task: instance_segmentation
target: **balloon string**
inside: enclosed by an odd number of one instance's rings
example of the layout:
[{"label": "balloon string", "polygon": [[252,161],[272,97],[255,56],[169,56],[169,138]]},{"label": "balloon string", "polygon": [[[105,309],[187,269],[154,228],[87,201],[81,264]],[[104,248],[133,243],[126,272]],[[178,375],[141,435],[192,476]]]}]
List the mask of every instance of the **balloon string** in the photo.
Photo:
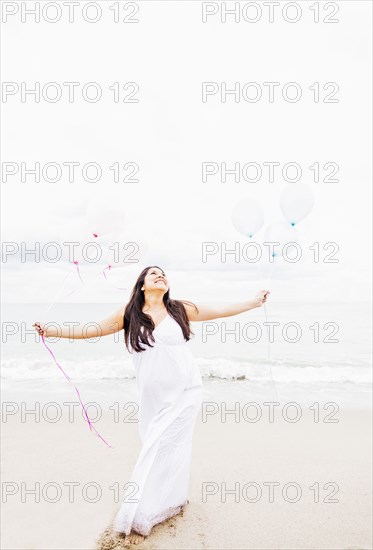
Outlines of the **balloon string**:
[{"label": "balloon string", "polygon": [[85,285],[85,284],[81,276],[79,268],[78,261],[74,261],[73,263],[75,264],[77,271],[79,277],[83,285]]},{"label": "balloon string", "polygon": [[[269,330],[268,331],[267,336],[267,358],[269,366],[270,377],[271,379],[272,393],[274,393],[276,397],[276,401],[278,401],[278,395],[275,382],[274,381],[272,373],[271,362],[271,349],[270,334]],[[266,280],[266,284],[269,283],[269,282],[272,277],[274,271],[275,263],[275,259],[274,259],[272,268],[269,273]],[[265,302],[263,305],[266,322],[267,330],[268,328],[269,329],[268,322],[268,316]]]},{"label": "balloon string", "polygon": [[[78,289],[77,289],[70,291],[65,297],[64,295],[64,299],[68,298],[70,296],[75,293]],[[44,313],[44,315],[50,310],[53,305],[55,305],[56,302],[52,302],[54,303],[51,303],[47,310]]]},{"label": "balloon string", "polygon": [[[51,308],[57,303],[57,299],[61,291],[64,287],[68,278],[70,275],[70,273],[67,273],[62,282],[54,297],[53,301],[49,304],[44,311],[43,310],[42,316],[46,315]],[[78,275],[82,284],[85,284],[80,274],[80,273],[77,260],[73,262],[76,266]],[[76,289],[71,291],[63,298],[65,299],[67,298],[77,291],[79,289]]]},{"label": "balloon string", "polygon": [[[87,421],[92,432],[92,429],[95,433],[108,447],[113,448],[98,432],[92,424],[89,418],[88,414],[84,405],[81,398],[78,388],[73,384],[72,384],[77,394],[79,400],[84,412]],[[42,335],[42,341],[44,345],[51,355],[54,361],[57,366],[61,371],[69,383],[72,383],[71,379],[57,361],[57,360],[52,350],[48,346],[45,341],[44,335]]]},{"label": "balloon string", "polygon": [[70,274],[68,273],[64,278],[60,286],[55,294],[52,302],[48,305],[46,307],[41,315],[43,318],[57,301],[57,299],[61,291],[64,287],[67,280]]},{"label": "balloon string", "polygon": [[[82,401],[78,388],[72,383],[70,378],[58,362],[52,350],[48,346],[45,341],[44,336],[42,334],[42,341],[45,347],[49,352],[58,368],[59,368],[65,377],[68,382],[72,384],[77,394],[80,403],[84,412],[85,417],[89,425],[90,430],[94,432],[109,448],[113,448],[99,433],[92,424],[90,420],[86,409]],[[59,294],[61,290],[65,285],[66,281],[70,274],[68,273],[62,282],[60,287],[55,296],[55,299],[44,312],[43,316],[47,313],[56,302]],[[80,273],[78,262],[75,261],[73,262],[76,267],[79,278],[82,284],[85,285]],[[111,269],[111,265],[107,265],[102,272],[106,280],[108,280],[105,271]],[[75,293],[79,289],[75,289],[70,292],[64,297],[65,299]],[[117,289],[122,290],[127,290],[126,288],[122,288],[116,287]]]},{"label": "balloon string", "polygon": [[[55,298],[57,298],[60,291],[63,287],[66,281],[70,274],[68,273],[65,277],[61,284],[60,288],[57,292],[55,296]],[[86,285],[83,280],[81,276],[77,261],[74,261],[75,267],[76,265],[78,275],[82,284]],[[47,308],[44,312],[43,315],[44,315],[50,310],[53,305],[55,305],[57,300],[55,299]],[[64,298],[65,299],[67,298],[79,290],[80,289],[76,288],[68,293]],[[106,275],[104,270],[108,269],[110,270],[112,266],[109,264],[102,272],[106,280],[108,280]],[[127,290],[127,288],[115,287],[116,289],[121,290]],[[96,277],[100,274],[96,275]]]},{"label": "balloon string", "polygon": [[[111,270],[112,266],[109,264],[103,269],[102,273],[107,281],[108,281],[108,279],[105,272],[107,270]],[[115,289],[124,291],[128,290],[127,288],[119,287],[114,287]]]},{"label": "balloon string", "polygon": [[[83,403],[78,389],[71,381],[71,379],[58,362],[52,350],[48,346],[45,341],[44,335],[42,335],[42,341],[45,347],[48,351],[52,357],[55,363],[60,370],[63,374],[67,381],[72,384],[75,390],[84,413],[86,419],[89,425],[90,430],[94,432],[109,448],[113,448],[99,433],[93,425],[90,420],[86,409]],[[59,294],[61,290],[65,285],[66,281],[70,274],[67,274],[61,284],[60,288],[57,292],[55,296],[55,301],[50,304],[44,312],[44,316],[56,302]],[[78,261],[73,262],[76,267],[79,278],[82,284],[85,285],[80,272],[79,268]],[[108,280],[105,271],[111,269],[110,263],[102,272],[106,280]],[[70,292],[64,297],[65,299],[75,293],[79,289],[75,289]],[[122,288],[116,287],[117,289],[122,290],[127,290],[126,288]]]},{"label": "balloon string", "polygon": [[273,256],[273,260],[271,269],[270,269],[266,279],[266,285],[271,280],[274,270],[276,261],[275,260],[275,256]]}]

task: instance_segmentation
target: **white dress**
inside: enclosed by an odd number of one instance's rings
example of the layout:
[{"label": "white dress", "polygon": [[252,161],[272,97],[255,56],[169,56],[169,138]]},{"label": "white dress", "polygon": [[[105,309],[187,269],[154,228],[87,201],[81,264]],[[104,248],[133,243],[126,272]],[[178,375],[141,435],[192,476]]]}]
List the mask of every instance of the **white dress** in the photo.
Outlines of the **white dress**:
[{"label": "white dress", "polygon": [[139,432],[142,443],[142,448],[130,479],[126,486],[125,495],[120,508],[114,520],[113,530],[129,535],[131,530],[146,536],[150,533],[153,526],[180,512],[187,501],[193,430],[197,414],[201,406],[203,390],[202,379],[194,358],[188,347],[179,324],[168,314],[154,329],[152,347],[147,346],[145,351],[133,354],[140,397],[139,406]]}]

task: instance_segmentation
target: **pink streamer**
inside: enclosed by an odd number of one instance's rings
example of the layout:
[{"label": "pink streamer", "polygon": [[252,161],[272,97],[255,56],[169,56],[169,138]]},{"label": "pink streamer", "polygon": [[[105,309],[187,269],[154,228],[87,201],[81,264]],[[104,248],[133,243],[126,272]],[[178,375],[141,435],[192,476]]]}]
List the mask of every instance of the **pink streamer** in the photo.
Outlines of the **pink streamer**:
[{"label": "pink streamer", "polygon": [[[111,270],[112,266],[109,264],[108,263],[107,267],[104,268],[102,272],[106,280],[108,280],[108,279],[105,272],[107,270]],[[127,288],[121,287],[113,287],[118,290],[123,290],[123,291],[127,290]]]},{"label": "pink streamer", "polygon": [[[93,430],[95,433],[108,447],[113,448],[98,432],[92,424],[89,418],[85,407],[81,399],[79,391],[77,387],[73,384],[72,384],[74,387],[76,391],[79,400],[84,412],[87,421],[89,425],[91,431]],[[42,335],[42,340],[44,345],[51,355],[54,361],[57,366],[62,372],[65,377],[68,381],[68,382],[72,383],[70,378],[64,370],[57,361],[55,356],[51,349],[47,346],[46,341],[45,343],[44,335]]]},{"label": "pink streamer", "polygon": [[107,269],[110,270],[112,266],[109,264],[108,266],[104,268],[103,273],[104,276],[107,281],[107,276],[106,276],[105,272]]},{"label": "pink streamer", "polygon": [[[91,431],[93,431],[109,448],[113,448],[98,432],[93,425],[90,420],[86,409],[82,401],[78,388],[73,384],[72,384],[77,394],[78,398],[83,410]],[[44,335],[42,335],[42,341],[44,345],[48,351],[51,355],[54,361],[57,366],[61,371],[69,383],[72,383],[70,378],[58,362],[52,350],[48,346],[45,341]],[[79,268],[78,261],[72,261],[76,267],[79,278],[83,285],[85,284],[81,276]],[[105,271],[106,269],[110,270],[112,266],[110,264],[104,268],[103,273],[106,280],[107,280]],[[73,290],[65,297],[67,297],[77,291]],[[115,287],[119,290],[128,290],[125,288]],[[97,238],[99,234],[93,233],[93,237]]]},{"label": "pink streamer", "polygon": [[74,261],[73,263],[75,264],[77,269],[78,275],[83,285],[84,284],[85,284],[81,276],[78,264],[78,261]]}]

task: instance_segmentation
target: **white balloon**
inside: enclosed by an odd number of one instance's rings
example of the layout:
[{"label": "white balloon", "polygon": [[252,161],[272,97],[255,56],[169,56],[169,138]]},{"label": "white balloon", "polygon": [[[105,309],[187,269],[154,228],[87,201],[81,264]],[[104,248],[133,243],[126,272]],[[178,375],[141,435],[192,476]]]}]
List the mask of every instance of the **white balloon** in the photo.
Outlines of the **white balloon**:
[{"label": "white balloon", "polygon": [[110,203],[103,199],[102,200],[94,199],[89,202],[87,206],[86,213],[87,224],[91,234],[101,237],[101,236],[118,230],[123,227],[125,216],[123,208],[116,204],[114,200]]},{"label": "white balloon", "polygon": [[134,266],[138,265],[143,258],[148,248],[148,246],[143,236],[138,234],[135,230],[128,229],[128,232],[112,233],[109,239],[105,236],[101,238],[103,253],[103,262],[112,268],[120,268]]},{"label": "white balloon", "polygon": [[294,183],[285,188],[280,197],[280,207],[285,218],[293,225],[297,224],[307,216],[313,208],[314,200],[314,194],[310,187],[304,184]]},{"label": "white balloon", "polygon": [[287,222],[283,221],[279,221],[271,224],[266,230],[264,236],[264,243],[279,243],[278,245],[274,244],[273,247],[273,256],[281,256],[284,246],[290,243],[297,243],[298,239],[298,235],[296,229]]},{"label": "white balloon", "polygon": [[72,221],[62,226],[60,230],[60,245],[62,248],[64,259],[70,262],[78,262],[78,264],[92,264],[99,263],[101,260],[102,252],[99,245],[94,237],[91,235],[87,226],[84,222],[78,221]]},{"label": "white balloon", "polygon": [[251,238],[256,233],[260,230],[264,222],[264,215],[262,206],[257,201],[249,199],[245,199],[236,204],[232,212],[232,221],[235,228],[241,233]]}]

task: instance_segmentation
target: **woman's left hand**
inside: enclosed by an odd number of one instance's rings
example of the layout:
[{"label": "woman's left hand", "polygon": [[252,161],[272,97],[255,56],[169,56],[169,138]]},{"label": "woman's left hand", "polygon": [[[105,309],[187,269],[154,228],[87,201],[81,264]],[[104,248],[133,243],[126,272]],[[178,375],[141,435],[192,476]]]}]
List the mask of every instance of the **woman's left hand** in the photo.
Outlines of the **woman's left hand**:
[{"label": "woman's left hand", "polygon": [[268,290],[261,290],[257,295],[255,299],[255,300],[257,303],[257,307],[261,307],[262,305],[266,303],[268,295],[270,294],[270,291]]}]

